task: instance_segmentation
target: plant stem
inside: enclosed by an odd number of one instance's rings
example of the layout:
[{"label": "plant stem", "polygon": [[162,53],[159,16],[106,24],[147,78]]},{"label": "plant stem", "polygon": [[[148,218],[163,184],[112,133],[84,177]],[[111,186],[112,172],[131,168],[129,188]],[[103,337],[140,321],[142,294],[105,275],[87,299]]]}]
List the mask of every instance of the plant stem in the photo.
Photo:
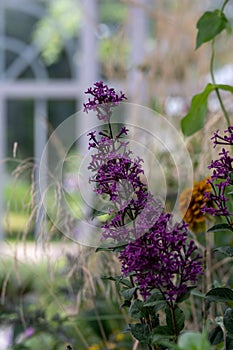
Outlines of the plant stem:
[{"label": "plant stem", "polygon": [[205,227],[205,234],[206,252],[206,288],[205,292],[207,292],[210,287],[211,289],[211,256],[212,240],[210,236],[211,234],[213,237],[213,233],[210,233],[210,235],[207,231],[208,228],[206,224]]},{"label": "plant stem", "polygon": [[174,335],[174,342],[177,343],[178,339],[178,335],[179,335],[177,331],[176,322],[175,317],[174,306],[172,303],[170,304],[169,305],[171,312],[172,320]]},{"label": "plant stem", "polygon": [[[207,220],[206,219],[205,228],[205,233],[206,253],[206,287],[205,294],[212,286],[212,278],[211,280],[212,272],[212,258],[211,253],[214,246],[214,233],[212,232],[208,232],[209,224]],[[213,303],[212,303],[209,308],[209,311],[208,316],[210,319],[214,319],[214,307]],[[207,319],[207,314],[206,317]]]},{"label": "plant stem", "polygon": [[[135,282],[134,284],[133,276],[130,276],[130,281],[133,288],[135,287]],[[134,293],[133,296],[134,294],[134,299],[137,300],[138,298],[137,290],[136,289]]]},{"label": "plant stem", "polygon": [[[206,299],[204,298],[202,302],[202,331],[204,332],[206,325],[207,316],[206,315]],[[204,273],[203,272],[202,283],[202,293],[205,294],[206,292],[206,282]],[[206,269],[206,249],[204,250],[203,259],[203,270],[205,273]]]},{"label": "plant stem", "polygon": [[229,1],[230,0],[225,0],[220,10],[221,12],[222,14],[223,12],[225,7]]},{"label": "plant stem", "polygon": [[108,124],[110,136],[111,139],[113,139],[113,136],[112,127],[109,119]]},{"label": "plant stem", "polygon": [[[214,46],[215,40],[213,39],[211,43],[211,52],[210,67],[210,71],[212,82],[215,87],[215,91],[220,104],[222,110],[228,126],[230,126],[230,121],[229,117],[222,100],[219,90],[216,86],[216,83],[214,75],[214,64],[215,50]],[[224,7],[228,1],[229,0],[226,0],[224,4],[225,4]]]}]

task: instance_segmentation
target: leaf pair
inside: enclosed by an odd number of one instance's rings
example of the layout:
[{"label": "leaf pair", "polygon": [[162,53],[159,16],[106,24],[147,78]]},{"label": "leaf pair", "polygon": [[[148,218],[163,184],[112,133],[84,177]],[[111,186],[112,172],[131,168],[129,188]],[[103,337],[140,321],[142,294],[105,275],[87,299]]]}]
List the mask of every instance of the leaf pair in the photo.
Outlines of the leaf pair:
[{"label": "leaf pair", "polygon": [[[214,90],[221,89],[233,93],[233,87],[228,85],[222,85],[208,84],[202,92],[196,95],[192,99],[190,109],[187,115],[182,119],[181,123],[181,127],[182,131],[185,136],[189,136],[193,134],[199,130],[204,126],[207,112],[207,100],[210,93]],[[198,30],[196,40],[196,50],[203,44],[214,39],[214,38],[224,30],[231,34],[231,25],[229,21],[226,17],[222,10],[217,9],[213,11],[208,11],[203,14],[200,18],[197,23],[197,28]]]}]

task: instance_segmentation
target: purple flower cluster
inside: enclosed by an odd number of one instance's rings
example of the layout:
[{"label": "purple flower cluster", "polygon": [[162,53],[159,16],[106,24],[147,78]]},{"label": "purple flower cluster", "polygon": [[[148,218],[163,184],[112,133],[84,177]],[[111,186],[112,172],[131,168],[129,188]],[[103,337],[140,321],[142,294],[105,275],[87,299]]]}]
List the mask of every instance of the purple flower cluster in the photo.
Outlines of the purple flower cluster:
[{"label": "purple flower cluster", "polygon": [[[213,216],[224,216],[228,217],[233,215],[228,209],[227,202],[229,202],[229,198],[230,188],[233,184],[233,158],[229,155],[229,151],[228,151],[223,148],[219,155],[219,159],[211,161],[211,164],[207,167],[213,170],[211,177],[208,181],[211,185],[213,191],[205,193],[205,197],[212,201],[215,205],[215,207],[209,207],[205,206],[202,211],[209,214]],[[212,138],[214,141],[214,147],[219,144],[233,145],[233,126],[224,131],[230,133],[230,136],[225,135],[224,137],[220,136],[217,130]]]},{"label": "purple flower cluster", "polygon": [[94,88],[90,87],[85,93],[91,95],[92,99],[88,98],[88,103],[84,104],[84,111],[88,113],[89,110],[96,111],[98,119],[105,121],[108,121],[111,115],[111,109],[113,106],[117,106],[121,102],[127,98],[125,96],[121,91],[119,95],[118,95],[113,88],[109,88],[106,84],[105,86],[102,81],[94,83]]},{"label": "purple flower cluster", "polygon": [[188,282],[196,283],[199,275],[202,274],[202,258],[197,252],[197,248],[193,241],[187,242],[187,224],[181,223],[172,224],[172,215],[167,213],[162,213],[154,225],[142,236],[135,241],[127,245],[124,251],[122,251],[119,258],[122,264],[122,271],[125,276],[133,273],[142,295],[145,299],[150,295],[152,290],[158,289],[167,301],[175,301],[181,295],[187,291]]},{"label": "purple flower cluster", "polygon": [[161,203],[154,198],[148,191],[142,200],[139,198],[135,199],[131,199],[128,205],[122,210],[120,210],[114,214],[113,218],[107,221],[102,227],[102,235],[103,239],[112,238],[116,242],[126,242],[128,243],[134,241],[138,238],[145,234],[156,222],[161,214],[162,208]]},{"label": "purple flower cluster", "polygon": [[161,207],[160,203],[156,201],[147,189],[146,185],[140,178],[144,173],[142,166],[143,160],[139,158],[132,158],[132,152],[126,148],[129,143],[121,141],[121,135],[127,135],[128,131],[124,126],[118,135],[114,139],[100,132],[100,139],[97,141],[96,132],[89,132],[89,149],[94,149],[95,153],[91,155],[91,160],[89,168],[94,174],[89,180],[97,185],[94,190],[98,195],[107,196],[112,205],[109,214],[115,214],[103,226],[103,238],[111,238],[117,241],[127,241],[134,239],[140,235],[154,223],[161,211]]},{"label": "purple flower cluster", "polygon": [[227,134],[223,136],[219,135],[219,130],[216,131],[211,139],[211,140],[215,140],[213,141],[214,145],[214,149],[217,145],[233,145],[233,126],[229,126],[227,130],[224,131],[225,134]]},{"label": "purple flower cluster", "polygon": [[[102,227],[102,239],[110,239],[117,243],[124,241],[126,246],[119,256],[122,266],[122,273],[127,276],[133,274],[141,292],[145,299],[155,287],[161,292],[167,301],[174,301],[183,293],[187,291],[188,282],[196,283],[198,277],[202,272],[202,260],[193,241],[188,242],[187,225],[183,222],[172,225],[172,215],[164,213],[164,209],[161,204],[149,191],[147,185],[142,179],[144,172],[142,168],[143,159],[134,158],[132,152],[128,148],[128,142],[122,141],[122,137],[129,132],[124,126],[114,138],[112,131],[110,119],[108,119],[109,131],[102,131],[97,135],[96,131],[90,131],[89,136],[89,148],[92,153],[89,169],[93,174],[89,181],[95,184],[95,192],[99,195],[107,197],[109,201],[109,218]],[[119,98],[114,90],[106,86],[102,89],[104,83],[95,83],[94,94],[92,87],[86,92],[95,97],[85,105],[85,110],[96,110],[98,118],[103,119],[99,114],[98,100],[103,105],[101,110],[106,112],[104,101],[108,102],[112,99],[116,103],[125,98],[122,92]],[[108,108],[108,116],[111,116],[111,109],[115,104],[111,104]],[[101,97],[101,90],[104,95]]]}]

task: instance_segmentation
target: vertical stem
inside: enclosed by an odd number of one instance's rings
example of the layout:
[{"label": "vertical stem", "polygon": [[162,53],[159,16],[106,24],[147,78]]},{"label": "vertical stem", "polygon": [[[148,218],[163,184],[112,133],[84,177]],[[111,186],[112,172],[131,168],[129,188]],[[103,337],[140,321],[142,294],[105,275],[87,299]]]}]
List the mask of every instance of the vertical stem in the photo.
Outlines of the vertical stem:
[{"label": "vertical stem", "polygon": [[[152,327],[150,318],[149,317],[144,320],[142,317],[140,320],[142,324],[145,324],[145,320],[150,330],[151,331],[152,331]],[[147,344],[147,346],[148,350],[159,350],[157,346],[155,344],[153,347],[149,344]],[[135,286],[133,279],[132,275],[131,277],[130,275],[130,281],[133,287]],[[137,291],[135,291],[134,294],[134,298],[137,299],[138,299]]]},{"label": "vertical stem", "polygon": [[[206,222],[205,238],[206,242],[206,287],[205,294],[212,286],[212,278],[211,280],[212,272],[212,261],[211,252],[214,245],[214,232],[210,232],[210,233],[207,232],[208,228],[208,222]],[[209,318],[215,319],[214,318],[214,304],[212,303],[209,310]],[[206,317],[207,319],[207,314]]]},{"label": "vertical stem", "polygon": [[230,0],[225,0],[220,10],[221,12],[222,14],[226,5],[229,1]]},{"label": "vertical stem", "polygon": [[197,333],[199,330],[199,325],[198,321],[197,312],[195,305],[195,301],[193,295],[190,295],[191,310],[193,319],[194,329]]},{"label": "vertical stem", "polygon": [[[214,38],[211,43],[211,54],[210,67],[210,71],[212,82],[215,87],[215,91],[220,104],[222,110],[228,126],[230,126],[230,121],[229,117],[222,100],[219,90],[216,86],[216,83],[214,75],[214,59],[215,55],[214,42],[215,44]],[[227,1],[229,0],[225,0]]]},{"label": "vertical stem", "polygon": [[[214,74],[214,61],[215,51],[214,46],[215,40],[213,39],[211,43],[211,53],[210,68],[210,72],[213,85],[216,85]],[[226,120],[228,126],[230,126],[230,120],[227,112],[224,105],[218,88],[215,87],[216,94],[220,104],[222,110]],[[229,1],[230,0],[225,0],[220,10],[221,14],[222,14],[225,8],[225,7]]]},{"label": "vertical stem", "polygon": [[176,344],[178,340],[178,335],[179,335],[177,331],[175,316],[174,306],[171,302],[171,304],[169,304],[169,307],[171,312],[172,320],[174,335],[174,340]]},{"label": "vertical stem", "polygon": [[110,136],[111,139],[113,139],[113,135],[112,128],[110,120],[109,119],[108,124]]},{"label": "vertical stem", "polygon": [[208,228],[206,224],[205,230],[205,234],[206,250],[206,288],[205,292],[207,292],[210,287],[211,289],[211,271],[212,267],[211,258],[212,240],[210,235],[212,235],[214,234],[212,233],[209,234],[207,231]]},{"label": "vertical stem", "polygon": [[[206,299],[204,298],[202,302],[202,331],[204,332],[206,325],[207,316],[206,313]],[[202,279],[202,288],[203,294],[206,294],[207,289],[206,287],[206,283],[205,274],[206,273],[204,273]],[[204,272],[206,271],[206,249],[204,250],[203,263],[203,268]]]},{"label": "vertical stem", "polygon": [[[209,288],[211,288],[212,281],[211,281],[212,261],[211,256],[211,252],[213,244],[213,233],[208,234],[208,226],[206,221],[205,226],[205,244],[206,246],[204,254],[204,269],[205,273],[203,277],[203,293],[206,294]],[[205,327],[207,319],[206,300],[204,298],[203,303],[203,331]],[[210,317],[213,317],[213,307],[210,313],[211,313]]]},{"label": "vertical stem", "polygon": [[[130,281],[132,285],[133,289],[135,286],[134,281],[132,276],[130,276]],[[137,291],[135,291],[134,294],[134,298],[135,300],[138,299]]]}]

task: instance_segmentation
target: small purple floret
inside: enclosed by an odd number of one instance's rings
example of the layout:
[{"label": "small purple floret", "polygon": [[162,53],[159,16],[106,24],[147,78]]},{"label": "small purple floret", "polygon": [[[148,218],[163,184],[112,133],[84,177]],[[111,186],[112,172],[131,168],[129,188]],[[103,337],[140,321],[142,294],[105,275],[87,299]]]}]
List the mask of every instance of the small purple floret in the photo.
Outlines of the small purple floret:
[{"label": "small purple floret", "polygon": [[88,102],[84,104],[84,112],[92,111],[96,111],[97,112],[97,116],[99,120],[108,121],[111,115],[112,111],[111,112],[112,107],[119,105],[120,102],[127,99],[124,94],[120,91],[119,95],[116,92],[113,88],[110,88],[101,81],[94,84],[94,88],[90,87],[85,93],[90,95],[93,97],[88,99]]}]

